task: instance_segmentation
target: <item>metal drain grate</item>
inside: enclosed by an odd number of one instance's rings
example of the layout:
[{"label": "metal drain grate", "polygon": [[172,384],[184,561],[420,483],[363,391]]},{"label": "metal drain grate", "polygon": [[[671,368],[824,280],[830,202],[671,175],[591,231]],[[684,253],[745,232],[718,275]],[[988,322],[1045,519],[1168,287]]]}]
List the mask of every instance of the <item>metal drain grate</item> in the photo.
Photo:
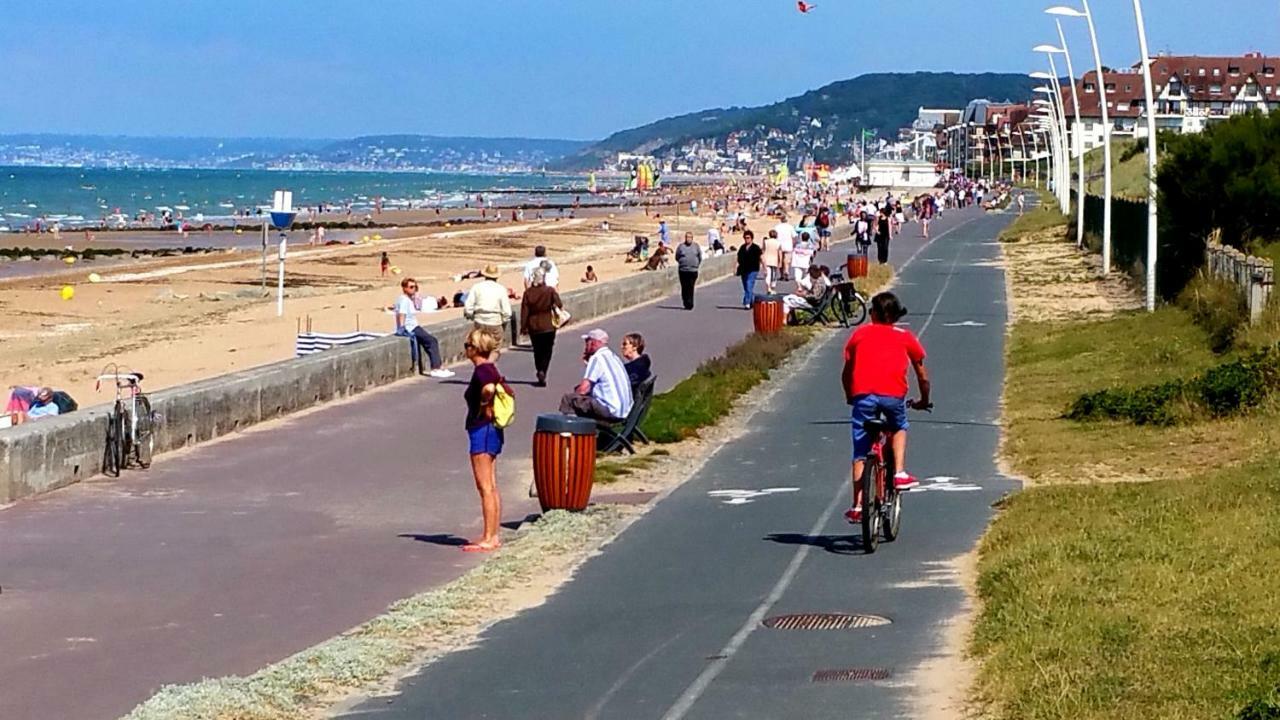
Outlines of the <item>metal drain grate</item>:
[{"label": "metal drain grate", "polygon": [[825,613],[804,613],[775,616],[765,619],[762,624],[767,628],[783,630],[839,630],[856,629],[881,626],[890,624],[891,620],[880,616],[865,614]]},{"label": "metal drain grate", "polygon": [[832,669],[815,671],[811,682],[820,683],[887,680],[891,675],[891,671],[886,668],[849,668],[845,669]]}]

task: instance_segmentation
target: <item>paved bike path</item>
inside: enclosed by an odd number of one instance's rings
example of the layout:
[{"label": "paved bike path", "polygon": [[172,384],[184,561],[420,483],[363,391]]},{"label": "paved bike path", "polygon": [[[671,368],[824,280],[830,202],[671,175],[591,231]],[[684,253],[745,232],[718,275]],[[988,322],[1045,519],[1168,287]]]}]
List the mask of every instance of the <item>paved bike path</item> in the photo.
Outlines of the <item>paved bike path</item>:
[{"label": "paved bike path", "polygon": [[[436,718],[848,718],[913,717],[923,664],[937,652],[943,627],[965,601],[951,562],[972,548],[991,516],[990,504],[1015,486],[994,468],[1006,309],[996,234],[1009,218],[993,214],[975,220],[921,250],[903,272],[898,291],[912,312],[908,319],[928,347],[937,405],[934,415],[915,414],[908,466],[925,481],[924,490],[905,495],[904,535],[870,556],[862,555],[856,530],[840,517],[847,505],[850,444],[845,403],[837,383],[843,337],[831,338],[755,419],[744,435],[721,449],[702,470],[588,563],[548,603],[495,626],[473,648],[444,657],[403,682],[397,696],[369,700],[350,711],[350,717],[382,720]],[[850,631],[779,631],[760,627],[765,616],[801,612],[865,612],[892,618],[891,626]],[[814,683],[815,671],[879,667],[893,672],[889,681]],[[906,241],[894,249],[900,264],[920,246]]]},{"label": "paved bike path", "polygon": [[[393,601],[449,582],[482,560],[451,544],[480,530],[478,504],[466,456],[461,393],[469,371],[462,367],[454,381],[408,380],[183,452],[160,457],[150,471],[83,483],[0,511],[0,718],[63,717],[89,720],[118,717],[164,685],[230,674],[246,674],[330,637],[383,611]],[[739,283],[729,279],[698,288],[697,309],[683,312],[675,295],[599,322],[617,338],[629,330],[646,336],[661,392],[751,331],[751,314],[741,311]],[[561,336],[545,390],[517,384],[521,412],[499,466],[506,522],[519,521],[538,507],[524,495],[533,416],[555,409],[561,394],[575,385],[581,374],[579,328],[574,326]],[[517,383],[533,377],[531,353],[519,349],[505,354],[500,365]]]}]

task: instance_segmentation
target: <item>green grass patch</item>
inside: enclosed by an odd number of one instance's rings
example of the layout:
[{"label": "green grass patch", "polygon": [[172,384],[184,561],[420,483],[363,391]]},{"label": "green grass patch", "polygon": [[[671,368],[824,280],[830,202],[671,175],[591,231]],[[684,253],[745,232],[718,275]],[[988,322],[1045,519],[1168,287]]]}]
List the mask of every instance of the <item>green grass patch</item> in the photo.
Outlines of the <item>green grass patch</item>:
[{"label": "green grass patch", "polygon": [[[1132,140],[1117,140],[1112,142],[1112,196],[1136,198],[1145,198],[1148,193],[1147,161],[1144,142],[1140,144]],[[1086,191],[1093,195],[1102,195],[1104,190],[1104,180],[1102,176],[1104,155],[1103,151],[1100,147],[1085,153],[1085,171],[1087,177],[1095,178],[1086,183]],[[1072,167],[1074,171],[1075,162],[1073,157]]]},{"label": "green grass patch", "polygon": [[696,436],[699,429],[711,426],[730,411],[736,399],[767,379],[770,371],[780,366],[793,351],[805,344],[815,331],[810,328],[786,327],[781,332],[770,334],[754,333],[727,349],[724,355],[705,362],[690,376],[668,391],[655,397],[649,413],[640,428],[654,443],[672,443]]},{"label": "green grass patch", "polygon": [[670,456],[670,452],[662,448],[652,448],[632,456],[612,457],[603,457],[597,460],[594,483],[600,485],[607,485],[616,482],[624,477],[643,472],[659,462],[661,458]]},{"label": "green grass patch", "polygon": [[[1031,488],[1009,499],[981,547],[978,588],[982,604],[971,647],[982,662],[977,694],[994,718],[1013,720],[1147,720],[1153,718],[1267,718],[1267,706],[1280,700],[1280,590],[1274,572],[1280,561],[1280,464],[1274,460],[1167,482]],[[1200,448],[1200,467],[1215,465],[1214,446]]]},{"label": "green grass patch", "polygon": [[1061,228],[1065,231],[1069,222],[1069,217],[1063,214],[1055,197],[1050,193],[1043,190],[1028,189],[1024,192],[1037,192],[1041,201],[1037,207],[1030,209],[1007,226],[998,236],[999,242],[1018,242],[1024,235],[1041,232],[1056,228]]}]

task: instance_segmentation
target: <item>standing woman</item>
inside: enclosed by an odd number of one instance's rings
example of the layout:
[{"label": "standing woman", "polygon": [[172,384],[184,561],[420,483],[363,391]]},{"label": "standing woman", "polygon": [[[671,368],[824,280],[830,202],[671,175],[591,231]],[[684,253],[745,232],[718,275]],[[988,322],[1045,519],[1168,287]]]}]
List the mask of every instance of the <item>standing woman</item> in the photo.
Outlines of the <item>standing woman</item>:
[{"label": "standing woman", "polygon": [[887,203],[876,216],[875,242],[877,246],[877,255],[878,263],[883,265],[888,263],[889,255],[889,246],[891,235],[891,221],[893,210]]},{"label": "standing woman", "polygon": [[491,358],[498,348],[498,340],[489,332],[476,328],[469,333],[464,344],[465,356],[474,364],[474,371],[464,395],[467,404],[466,429],[468,434],[470,458],[475,482],[481,501],[483,524],[483,537],[478,541],[464,545],[462,549],[468,552],[487,552],[497,549],[501,544],[498,536],[501,505],[496,479],[496,461],[503,448],[504,432],[494,424],[493,403],[496,385],[505,382]]},{"label": "standing woman", "polygon": [[533,349],[536,378],[536,387],[546,387],[546,376],[551,360],[556,337],[555,310],[564,307],[556,289],[546,284],[546,271],[540,266],[533,270],[530,279],[530,284],[521,300],[521,315],[520,322],[521,332],[528,335]]}]

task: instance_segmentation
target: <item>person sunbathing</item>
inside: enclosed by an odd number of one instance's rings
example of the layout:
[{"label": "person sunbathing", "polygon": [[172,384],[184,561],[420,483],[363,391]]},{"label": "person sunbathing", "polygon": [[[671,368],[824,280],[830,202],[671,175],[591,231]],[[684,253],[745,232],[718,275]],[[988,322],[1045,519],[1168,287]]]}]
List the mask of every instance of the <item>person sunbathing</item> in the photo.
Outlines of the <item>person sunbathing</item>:
[{"label": "person sunbathing", "polygon": [[581,280],[582,283],[594,283],[598,281],[598,278],[592,266],[588,265],[586,268],[584,275]]}]

